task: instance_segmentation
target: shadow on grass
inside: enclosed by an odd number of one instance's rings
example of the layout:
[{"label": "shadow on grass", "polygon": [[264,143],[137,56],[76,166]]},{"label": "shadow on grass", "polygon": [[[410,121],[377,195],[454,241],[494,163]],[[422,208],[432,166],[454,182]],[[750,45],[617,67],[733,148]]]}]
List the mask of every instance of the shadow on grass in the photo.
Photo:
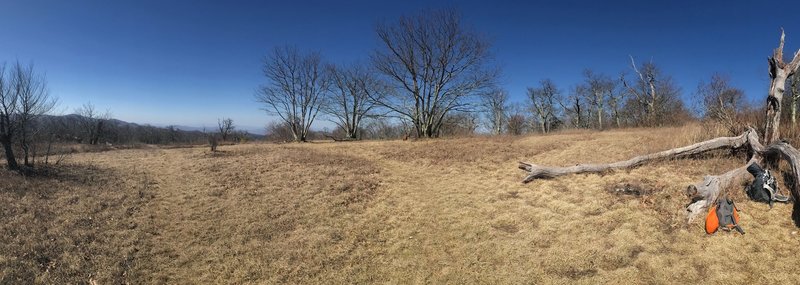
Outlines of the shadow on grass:
[{"label": "shadow on grass", "polygon": [[[34,167],[22,167],[20,171],[2,170],[1,177],[10,182],[4,187],[0,185],[0,191],[21,194],[25,194],[25,192],[32,191],[39,193],[44,192],[52,193],[63,189],[63,187],[56,187],[71,184],[75,184],[85,186],[90,186],[94,184],[101,183],[117,175],[113,170],[96,166],[91,164],[74,164],[47,165],[43,165]],[[54,183],[53,187],[30,187],[36,185],[49,184]]]},{"label": "shadow on grass", "polygon": [[130,276],[131,259],[135,256],[137,242],[142,235],[138,233],[136,215],[151,196],[136,195],[146,190],[139,181],[145,181],[146,177],[133,173],[117,173],[113,170],[89,164],[65,164],[56,166],[41,167],[26,175],[6,170],[0,173],[0,198],[0,284],[85,284],[94,281],[110,284],[137,283]]}]

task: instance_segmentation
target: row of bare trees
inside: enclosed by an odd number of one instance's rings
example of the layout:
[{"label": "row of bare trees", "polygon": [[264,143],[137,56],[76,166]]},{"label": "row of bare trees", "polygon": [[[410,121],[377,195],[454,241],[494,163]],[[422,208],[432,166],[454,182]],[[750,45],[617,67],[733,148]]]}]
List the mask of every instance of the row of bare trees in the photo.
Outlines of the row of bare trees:
[{"label": "row of bare trees", "polygon": [[359,129],[365,119],[381,116],[409,123],[416,137],[435,137],[442,134],[442,128],[457,117],[465,117],[462,113],[475,111],[478,106],[476,97],[493,89],[499,71],[490,64],[489,42],[477,33],[462,24],[458,13],[452,10],[428,11],[411,17],[403,17],[397,22],[379,24],[376,31],[382,45],[372,54],[370,64],[337,65],[324,63],[319,53],[304,53],[293,47],[277,47],[265,58],[263,72],[268,82],[259,89],[256,98],[269,114],[279,117],[290,131],[295,141],[306,141],[312,124],[320,112],[345,132],[345,138],[354,139],[359,138]]},{"label": "row of bare trees", "polygon": [[[631,55],[628,69],[614,76],[587,69],[583,71],[581,82],[564,91],[551,79],[541,79],[537,85],[528,87],[524,102],[512,102],[508,92],[496,86],[500,71],[493,65],[489,41],[462,23],[458,13],[451,9],[424,12],[377,25],[376,32],[380,44],[369,57],[369,61],[353,64],[328,64],[318,52],[303,52],[292,46],[277,47],[266,57],[263,67],[266,83],[258,90],[256,98],[268,113],[281,119],[271,127],[283,126],[295,141],[308,141],[312,123],[320,117],[332,121],[338,128],[333,132],[346,139],[364,138],[362,131],[364,122],[388,121],[397,126],[410,126],[404,136],[432,137],[473,132],[481,127],[490,133],[516,135],[534,132],[545,133],[564,128],[583,128],[602,129],[628,127],[654,127],[684,123],[689,120],[705,118],[720,122],[732,132],[741,132],[743,113],[752,109],[743,98],[743,91],[730,86],[726,76],[714,75],[708,83],[702,82],[694,94],[699,110],[687,108],[681,96],[683,92],[671,77],[652,61],[637,63]],[[793,83],[783,105],[790,105],[793,125],[800,94],[800,83]]]},{"label": "row of bare trees", "polygon": [[631,59],[631,68],[634,80],[630,80],[624,71],[616,78],[587,69],[582,72],[583,81],[572,87],[567,94],[550,79],[542,79],[537,86],[527,88],[527,102],[515,104],[508,102],[508,96],[504,96],[502,91],[489,93],[481,97],[481,104],[484,108],[486,119],[493,133],[498,134],[505,130],[509,134],[515,135],[530,132],[547,133],[555,129],[572,128],[592,128],[597,129],[618,128],[628,126],[645,126],[650,127],[684,122],[691,117],[680,97],[680,90],[670,77],[663,74],[652,61],[639,66]]},{"label": "row of bare trees", "polygon": [[[346,139],[362,138],[359,132],[365,120],[383,117],[411,126],[411,133],[417,137],[433,137],[475,130],[481,125],[492,134],[519,134],[536,131],[546,133],[559,128],[604,128],[630,126],[659,126],[675,122],[675,114],[691,117],[680,97],[681,89],[651,61],[638,66],[631,56],[630,71],[614,77],[588,70],[583,71],[583,82],[575,86],[566,94],[550,79],[542,79],[537,86],[528,88],[526,103],[511,103],[508,92],[497,87],[498,69],[492,64],[489,41],[463,24],[458,14],[451,9],[426,12],[377,25],[376,32],[381,45],[371,54],[369,63],[342,65],[326,63],[318,52],[305,53],[292,46],[276,47],[265,59],[263,69],[267,82],[257,93],[256,98],[268,113],[278,117],[296,141],[307,141],[313,121],[320,117],[327,118],[340,129]],[[479,123],[475,113],[484,114]]]}]

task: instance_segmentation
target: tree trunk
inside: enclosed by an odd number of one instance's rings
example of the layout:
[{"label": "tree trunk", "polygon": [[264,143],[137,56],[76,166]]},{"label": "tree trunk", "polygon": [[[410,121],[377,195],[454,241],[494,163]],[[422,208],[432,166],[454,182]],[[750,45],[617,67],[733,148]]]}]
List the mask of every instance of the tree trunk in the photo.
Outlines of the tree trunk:
[{"label": "tree trunk", "polygon": [[49,157],[51,152],[53,139],[52,140],[52,135],[51,135],[48,141],[48,144],[45,157],[45,164],[47,165],[49,162]]},{"label": "tree trunk", "polygon": [[21,148],[23,151],[23,164],[26,166],[32,166],[30,161],[29,158],[30,154],[30,150],[29,146],[26,142],[22,142],[24,143],[21,143]]},{"label": "tree trunk", "polygon": [[583,128],[581,120],[582,112],[580,103],[579,99],[576,95],[575,100],[575,105],[574,107],[576,111],[575,112],[576,119],[577,121],[575,125],[578,128]]},{"label": "tree trunk", "polygon": [[799,51],[794,56],[791,62],[787,64],[783,62],[783,51],[785,34],[782,31],[778,48],[775,49],[773,55],[768,59],[769,67],[769,74],[771,81],[767,101],[764,144],[770,144],[776,141],[780,138],[780,120],[782,100],[786,85],[786,79],[794,74],[800,64],[800,56],[798,56]]},{"label": "tree trunk", "polygon": [[796,128],[796,114],[798,99],[800,99],[800,93],[798,82],[798,78],[795,76],[792,77],[791,89],[792,93],[791,102],[791,118],[792,128]]},{"label": "tree trunk", "polygon": [[784,91],[785,81],[787,77],[786,72],[782,69],[775,69],[776,73],[772,78],[769,94],[767,100],[765,134],[764,143],[768,144],[780,138],[780,120],[782,105],[781,101],[782,101]]},{"label": "tree trunk", "polygon": [[796,125],[796,117],[797,101],[798,97],[792,96],[791,104],[791,122],[793,129]]},{"label": "tree trunk", "polygon": [[598,108],[598,127],[599,129],[603,129],[602,114],[603,114],[602,110],[602,106],[601,106],[599,107]]},{"label": "tree trunk", "polygon": [[18,170],[19,168],[18,164],[14,155],[11,143],[11,139],[9,138],[3,138],[2,143],[5,153],[5,155],[7,163],[7,167],[12,170]]}]

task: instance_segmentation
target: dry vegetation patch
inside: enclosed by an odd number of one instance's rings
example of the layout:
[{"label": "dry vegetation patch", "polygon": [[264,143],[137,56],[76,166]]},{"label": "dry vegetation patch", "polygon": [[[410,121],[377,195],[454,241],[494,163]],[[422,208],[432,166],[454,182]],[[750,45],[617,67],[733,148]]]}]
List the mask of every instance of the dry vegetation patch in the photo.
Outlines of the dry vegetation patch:
[{"label": "dry vegetation patch", "polygon": [[573,175],[521,184],[523,173],[514,167],[521,160],[564,166],[582,162],[608,162],[688,143],[684,137],[704,138],[700,128],[690,127],[651,130],[641,129],[571,133],[513,138],[473,138],[441,140],[288,144],[259,144],[224,146],[215,154],[203,148],[127,150],[74,155],[75,162],[96,166],[60,180],[54,178],[25,180],[16,176],[8,176],[12,184],[3,183],[3,224],[2,279],[44,283],[87,282],[90,275],[103,283],[396,283],[687,283],[736,281],[798,283],[800,279],[793,271],[800,263],[791,253],[800,240],[790,218],[792,205],[779,204],[774,208],[748,201],[741,191],[733,191],[747,235],[721,234],[706,236],[700,223],[685,225],[685,187],[709,173],[719,173],[740,166],[741,160],[724,155],[664,161],[629,170],[599,174]]},{"label": "dry vegetation patch", "polygon": [[6,171],[0,171],[0,221],[0,284],[80,284],[95,280],[103,280],[110,283],[122,283],[127,280],[132,260],[139,238],[134,217],[141,207],[149,198],[144,178],[130,174],[122,175],[111,170],[86,164],[71,164],[52,169],[45,175],[25,177]]}]

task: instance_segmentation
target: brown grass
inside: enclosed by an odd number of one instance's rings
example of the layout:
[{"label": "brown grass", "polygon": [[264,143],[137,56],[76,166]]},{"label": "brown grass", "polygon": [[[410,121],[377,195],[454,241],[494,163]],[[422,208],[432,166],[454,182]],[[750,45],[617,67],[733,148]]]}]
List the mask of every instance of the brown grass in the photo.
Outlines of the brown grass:
[{"label": "brown grass", "polygon": [[708,132],[695,126],[654,130],[635,129],[600,132],[579,131],[543,136],[376,142],[236,145],[220,147],[221,152],[209,153],[205,148],[121,150],[112,152],[75,154],[71,163],[50,176],[26,178],[0,171],[0,283],[136,283],[143,284],[340,283],[669,283],[776,282],[791,284],[800,282],[800,275],[793,272],[800,264],[793,251],[800,239],[790,217],[791,205],[769,206],[748,201],[739,190],[734,196],[740,208],[746,235],[726,234],[706,236],[700,223],[684,224],[685,186],[701,179],[703,175],[721,173],[741,165],[741,159],[719,154],[693,159],[666,161],[631,170],[598,175],[576,175],[522,185],[523,172],[515,168],[518,160],[555,165],[622,160],[634,155],[680,146],[707,138]]}]

